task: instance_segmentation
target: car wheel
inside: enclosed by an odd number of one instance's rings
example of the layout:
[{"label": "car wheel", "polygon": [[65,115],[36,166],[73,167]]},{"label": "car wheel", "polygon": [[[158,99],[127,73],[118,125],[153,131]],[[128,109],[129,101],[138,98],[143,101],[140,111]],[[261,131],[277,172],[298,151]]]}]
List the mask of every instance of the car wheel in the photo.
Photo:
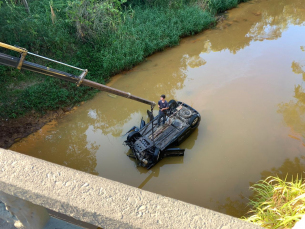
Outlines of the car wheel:
[{"label": "car wheel", "polygon": [[138,131],[134,131],[130,133],[129,133],[127,137],[127,141],[134,143],[137,139],[137,138],[141,137],[141,135]]},{"label": "car wheel", "polygon": [[153,155],[153,162],[157,162],[159,159],[160,153],[160,149],[156,148],[155,147],[155,151]]},{"label": "car wheel", "polygon": [[170,110],[172,110],[176,108],[178,106],[176,101],[175,100],[171,100],[168,102],[168,106]]},{"label": "car wheel", "polygon": [[196,126],[200,120],[200,117],[197,115],[193,115],[189,120],[189,124],[191,127],[192,128]]}]

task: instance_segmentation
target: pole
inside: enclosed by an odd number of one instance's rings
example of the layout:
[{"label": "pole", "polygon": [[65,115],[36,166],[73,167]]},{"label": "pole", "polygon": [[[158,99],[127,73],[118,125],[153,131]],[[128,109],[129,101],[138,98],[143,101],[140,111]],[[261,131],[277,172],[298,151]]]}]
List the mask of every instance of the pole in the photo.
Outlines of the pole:
[{"label": "pole", "polygon": [[[19,70],[23,69],[32,71],[51,76],[57,78],[69,81],[74,82],[79,86],[81,84],[98,89],[98,90],[105,91],[117,95],[133,100],[147,104],[152,106],[152,110],[155,105],[155,102],[151,101],[132,95],[129,93],[97,83],[89,80],[84,79],[88,71],[87,69],[83,69],[58,61],[33,53],[27,51],[26,49],[9,45],[2,42],[0,42],[0,47],[12,50],[21,53],[21,58],[14,57],[0,52],[0,64],[12,67],[18,68]],[[82,73],[79,77],[72,74],[55,69],[54,69],[37,64],[28,61],[24,61],[26,54],[28,54],[50,61],[72,68],[82,71]]]},{"label": "pole", "polygon": [[[153,126],[154,118],[152,121],[152,137],[153,147],[155,145],[154,138],[154,128],[153,130],[154,124]],[[154,107],[152,104],[151,108],[151,112],[153,115],[153,111]]]},{"label": "pole", "polygon": [[112,88],[108,86],[97,83],[96,82],[85,79],[82,82],[82,84],[87,86],[95,88],[102,91],[106,91],[113,94],[133,100],[147,104],[152,106],[152,110],[155,105],[155,102],[147,100],[143,98],[135,96],[127,92],[122,91],[114,88]]}]

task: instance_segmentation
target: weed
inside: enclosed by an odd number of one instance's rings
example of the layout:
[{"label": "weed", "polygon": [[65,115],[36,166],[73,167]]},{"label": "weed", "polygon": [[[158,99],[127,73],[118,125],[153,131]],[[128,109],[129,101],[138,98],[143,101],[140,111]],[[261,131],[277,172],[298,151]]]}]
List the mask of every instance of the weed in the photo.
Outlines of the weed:
[{"label": "weed", "polygon": [[252,209],[249,214],[252,214],[248,218],[244,218],[246,221],[254,223],[261,226],[265,228],[292,228],[296,222],[302,218],[305,214],[305,180],[298,177],[290,182],[283,180],[278,177],[271,176],[262,181],[261,181],[251,187],[255,194],[254,199],[250,200],[250,204]]}]

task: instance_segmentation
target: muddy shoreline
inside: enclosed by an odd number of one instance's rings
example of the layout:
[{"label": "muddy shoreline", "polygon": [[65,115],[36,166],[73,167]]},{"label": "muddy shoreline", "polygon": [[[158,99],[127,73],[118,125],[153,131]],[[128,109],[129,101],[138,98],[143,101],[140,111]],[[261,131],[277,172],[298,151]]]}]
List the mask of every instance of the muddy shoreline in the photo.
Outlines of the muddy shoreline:
[{"label": "muddy shoreline", "polygon": [[57,110],[53,111],[48,111],[43,115],[33,111],[29,113],[22,117],[15,119],[0,120],[0,148],[4,148],[7,149],[15,143],[33,133],[41,129],[44,125],[53,120],[61,118],[68,113],[75,109],[71,107],[67,107],[65,108],[61,108]]}]

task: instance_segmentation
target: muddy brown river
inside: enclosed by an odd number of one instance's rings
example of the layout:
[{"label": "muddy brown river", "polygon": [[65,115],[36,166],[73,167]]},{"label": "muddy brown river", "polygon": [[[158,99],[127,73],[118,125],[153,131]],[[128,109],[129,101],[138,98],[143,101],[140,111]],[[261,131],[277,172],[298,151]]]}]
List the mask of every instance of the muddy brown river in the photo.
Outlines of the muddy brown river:
[{"label": "muddy brown river", "polygon": [[305,85],[305,4],[303,0],[255,0],[242,4],[226,13],[227,18],[219,23],[217,27],[194,36],[183,39],[179,46],[165,50],[150,57],[144,62],[130,71],[115,76],[108,85],[157,102],[161,94],[166,94],[168,100],[175,99],[182,101],[192,106],[200,112],[202,119],[200,126],[180,147],[186,149],[184,157],[165,158],[149,171],[137,166],[136,162],[126,156],[129,148],[122,144],[125,138],[121,136],[134,125],[139,125],[141,117],[148,119],[146,112],[149,106],[102,92],[59,120],[51,122],[35,133],[13,145],[10,149],[35,157],[107,178],[234,216],[240,217],[247,212],[248,199],[251,195],[249,188],[251,184],[272,174],[277,174],[282,177],[300,174],[305,170],[305,95],[302,91]]}]

